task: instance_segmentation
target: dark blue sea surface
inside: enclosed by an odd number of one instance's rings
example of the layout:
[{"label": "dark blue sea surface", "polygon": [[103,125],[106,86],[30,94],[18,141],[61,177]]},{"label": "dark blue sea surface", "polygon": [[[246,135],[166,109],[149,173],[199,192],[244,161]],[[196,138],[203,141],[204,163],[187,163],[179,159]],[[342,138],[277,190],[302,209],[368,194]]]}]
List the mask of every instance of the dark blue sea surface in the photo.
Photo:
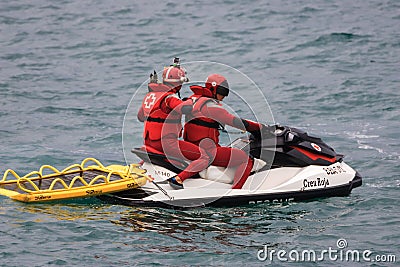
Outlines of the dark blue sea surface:
[{"label": "dark blue sea surface", "polygon": [[[312,250],[319,251],[336,248],[338,239],[346,239],[348,249],[363,251],[370,250],[376,255],[395,255],[400,262],[399,244],[400,128],[400,2],[395,0],[315,1],[165,1],[9,1],[1,0],[0,9],[0,174],[10,168],[23,175],[49,163],[60,169],[92,156],[107,164],[125,164],[122,131],[126,110],[133,96],[154,69],[161,70],[177,55],[185,62],[209,61],[227,65],[243,73],[261,89],[273,113],[273,121],[303,129],[321,137],[339,153],[345,154],[345,161],[360,172],[363,177],[363,185],[348,196],[314,200],[306,202],[268,203],[231,208],[208,208],[181,210],[129,207],[104,203],[97,200],[44,204],[25,204],[0,196],[0,266],[266,266],[287,266],[289,261],[260,261],[256,254],[267,245],[270,250]],[[348,262],[327,259],[317,262],[303,261],[300,266],[396,266],[394,262]],[[250,106],[264,106],[264,100],[236,84],[238,92],[249,97]],[[130,142],[139,146],[142,141],[140,126],[130,130]],[[245,118],[250,114],[239,108],[236,112]],[[234,98],[224,101],[236,107]]]}]

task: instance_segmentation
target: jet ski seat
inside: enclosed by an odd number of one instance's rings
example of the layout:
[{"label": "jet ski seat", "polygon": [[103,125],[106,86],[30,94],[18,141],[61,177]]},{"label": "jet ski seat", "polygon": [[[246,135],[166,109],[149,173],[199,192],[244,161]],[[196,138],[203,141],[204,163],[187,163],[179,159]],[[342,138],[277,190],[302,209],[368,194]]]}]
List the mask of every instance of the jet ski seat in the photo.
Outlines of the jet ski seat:
[{"label": "jet ski seat", "polygon": [[[140,158],[146,162],[150,162],[157,165],[164,167],[176,173],[180,172],[188,166],[188,162],[178,158],[174,157],[167,156],[162,152],[154,148],[149,146],[144,145],[139,148],[135,148],[131,150],[134,153]],[[208,168],[200,172],[199,171],[199,176],[204,179],[215,181],[228,184],[232,184],[234,179],[236,168],[229,168],[214,166],[209,166]],[[260,159],[254,158],[254,165],[252,169],[252,172],[258,171],[266,165],[266,162]]]},{"label": "jet ski seat", "polygon": [[150,162],[157,165],[162,166],[174,172],[178,173],[185,169],[188,165],[189,164],[185,161],[181,159],[175,157],[169,156],[168,157],[162,152],[154,148],[149,146],[143,145],[142,147],[138,148],[134,148],[130,151],[135,154],[144,161],[146,162]]},{"label": "jet ski seat", "polygon": [[[237,168],[229,168],[214,166],[209,166],[208,168],[200,172],[199,174],[201,178],[213,181],[221,182],[222,183],[233,184],[234,177],[236,169]],[[260,159],[254,158],[254,164],[252,169],[251,172],[255,172],[263,168],[266,164],[266,162]]]}]

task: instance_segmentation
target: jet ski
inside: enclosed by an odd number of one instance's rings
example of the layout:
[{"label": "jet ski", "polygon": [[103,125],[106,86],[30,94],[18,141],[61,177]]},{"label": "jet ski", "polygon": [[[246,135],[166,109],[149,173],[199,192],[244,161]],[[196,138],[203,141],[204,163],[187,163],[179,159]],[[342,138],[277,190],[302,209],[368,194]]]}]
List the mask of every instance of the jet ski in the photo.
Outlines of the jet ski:
[{"label": "jet ski", "polygon": [[362,185],[362,178],[360,174],[343,161],[344,156],[336,153],[334,149],[317,137],[312,136],[302,130],[286,126],[276,125],[263,128],[262,132],[254,133],[239,138],[233,141],[230,146],[246,151],[255,161],[252,172],[241,189],[231,189],[235,170],[231,168],[211,166],[201,172],[197,176],[184,181],[184,189],[175,190],[168,184],[167,179],[174,176],[189,164],[181,159],[168,157],[155,149],[148,147],[135,148],[131,150],[142,160],[141,167],[146,170],[148,175],[154,178],[153,182],[137,188],[110,194],[105,194],[97,197],[108,202],[132,206],[171,207],[180,208],[210,206],[234,206],[267,202],[296,201],[328,197],[349,195],[353,189]]}]

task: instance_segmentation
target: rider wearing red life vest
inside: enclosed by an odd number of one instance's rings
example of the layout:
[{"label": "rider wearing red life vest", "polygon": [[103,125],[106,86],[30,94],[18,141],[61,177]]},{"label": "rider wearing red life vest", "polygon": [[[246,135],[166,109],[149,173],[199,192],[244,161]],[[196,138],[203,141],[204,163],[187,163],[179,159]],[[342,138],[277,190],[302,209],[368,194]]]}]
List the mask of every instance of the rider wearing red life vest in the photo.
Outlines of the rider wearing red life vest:
[{"label": "rider wearing red life vest", "polygon": [[212,145],[206,149],[214,154],[212,165],[227,167],[237,167],[234,179],[233,189],[241,189],[250,173],[255,161],[247,155],[244,151],[235,148],[223,147],[219,146],[219,131],[220,125],[229,125],[233,127],[251,132],[260,131],[262,124],[239,118],[231,114],[219,103],[223,98],[229,94],[229,86],[226,78],[218,74],[211,74],[207,79],[205,87],[199,86],[191,86],[190,89],[195,93],[190,97],[193,101],[193,107],[192,114],[186,117],[187,121],[184,127],[184,140],[192,143],[198,145],[205,140],[212,140]]},{"label": "rider wearing red life vest", "polygon": [[181,88],[183,83],[188,81],[185,71],[179,64],[178,58],[174,65],[164,68],[163,75],[163,83],[158,83],[156,73],[150,75],[150,82],[147,87],[149,91],[144,98],[140,109],[137,116],[140,121],[145,122],[143,136],[145,145],[153,148],[167,155],[192,161],[187,168],[176,176],[168,179],[171,186],[176,189],[183,189],[182,181],[190,177],[209,166],[210,159],[207,153],[194,144],[178,139],[182,130],[181,119],[182,114],[190,113],[192,109],[192,100],[183,101],[175,95]]},{"label": "rider wearing red life vest", "polygon": [[[178,130],[181,124],[181,114],[191,110],[193,104],[188,101],[183,102],[183,101],[174,95],[180,89],[177,87],[171,87],[165,84],[155,83],[148,83],[148,89],[149,91],[144,98],[140,109],[138,115],[139,120],[145,122],[143,137],[145,141],[157,141],[161,140],[163,128],[164,124],[169,124],[175,126]],[[172,138],[178,138],[179,130],[173,131],[171,128],[167,135],[171,135]]]}]

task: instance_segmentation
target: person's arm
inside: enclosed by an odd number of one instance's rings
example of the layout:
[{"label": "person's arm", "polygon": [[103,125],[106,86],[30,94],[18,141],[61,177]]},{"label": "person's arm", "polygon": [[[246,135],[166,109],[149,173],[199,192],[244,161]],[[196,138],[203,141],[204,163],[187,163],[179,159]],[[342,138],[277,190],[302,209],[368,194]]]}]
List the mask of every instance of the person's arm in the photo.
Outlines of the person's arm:
[{"label": "person's arm", "polygon": [[140,122],[144,122],[145,121],[144,110],[143,112],[143,107],[140,107],[139,111],[138,112],[137,117]]},{"label": "person's arm", "polygon": [[246,131],[250,132],[259,131],[261,128],[262,127],[260,123],[255,122],[251,120],[244,119],[236,117],[235,116],[233,123],[240,127],[237,127],[233,125],[232,126],[237,128],[242,127],[244,126]]},{"label": "person's arm", "polygon": [[188,100],[182,101],[181,99],[174,95],[170,95],[165,98],[165,103],[168,108],[176,112],[186,114],[190,113],[192,111],[193,103],[191,99],[186,99]]},{"label": "person's arm", "polygon": [[249,120],[242,119],[233,115],[220,105],[212,102],[210,102],[202,107],[201,111],[204,116],[212,119],[222,124],[227,125],[243,130],[249,131],[250,132],[260,130],[261,126],[259,123]]}]

